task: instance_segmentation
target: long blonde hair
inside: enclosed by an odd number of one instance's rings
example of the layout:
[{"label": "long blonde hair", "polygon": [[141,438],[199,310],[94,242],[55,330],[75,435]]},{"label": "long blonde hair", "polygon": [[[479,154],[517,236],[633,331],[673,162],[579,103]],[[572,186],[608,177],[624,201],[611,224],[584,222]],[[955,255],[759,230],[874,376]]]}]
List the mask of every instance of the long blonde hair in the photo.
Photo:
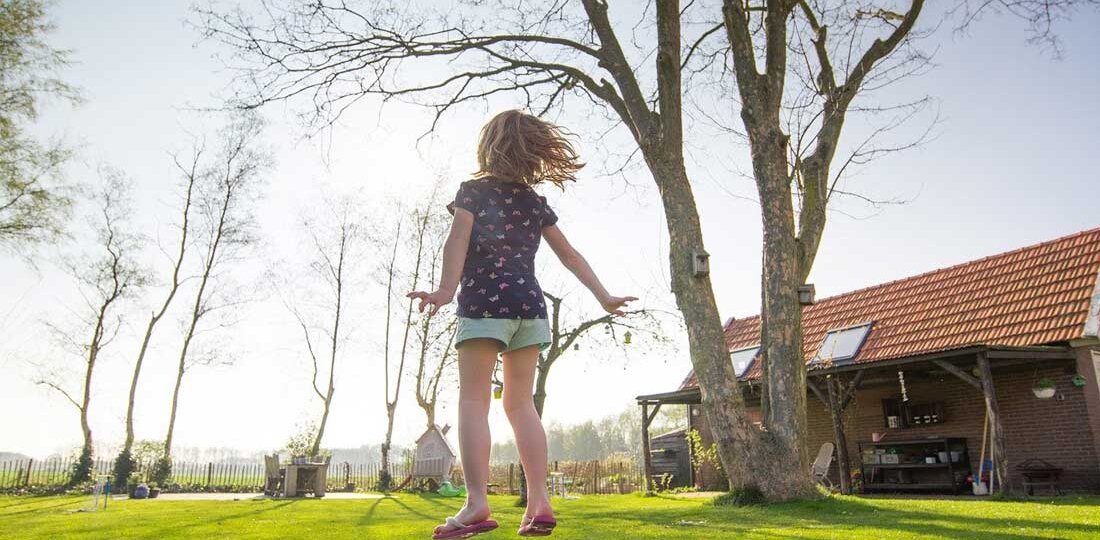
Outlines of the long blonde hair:
[{"label": "long blonde hair", "polygon": [[475,177],[494,177],[501,180],[520,182],[530,186],[547,181],[562,188],[565,182],[575,180],[575,174],[584,166],[572,144],[567,138],[569,134],[565,129],[519,110],[507,110],[496,115],[482,128],[477,153],[479,170],[475,173]]}]

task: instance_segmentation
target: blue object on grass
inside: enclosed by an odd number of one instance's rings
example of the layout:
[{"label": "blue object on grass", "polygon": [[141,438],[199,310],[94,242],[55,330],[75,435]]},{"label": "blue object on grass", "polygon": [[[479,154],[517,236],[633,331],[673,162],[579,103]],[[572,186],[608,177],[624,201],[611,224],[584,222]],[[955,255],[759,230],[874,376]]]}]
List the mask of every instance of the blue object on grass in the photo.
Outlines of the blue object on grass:
[{"label": "blue object on grass", "polygon": [[139,484],[134,490],[132,498],[135,499],[146,499],[149,495],[149,487],[145,484]]}]

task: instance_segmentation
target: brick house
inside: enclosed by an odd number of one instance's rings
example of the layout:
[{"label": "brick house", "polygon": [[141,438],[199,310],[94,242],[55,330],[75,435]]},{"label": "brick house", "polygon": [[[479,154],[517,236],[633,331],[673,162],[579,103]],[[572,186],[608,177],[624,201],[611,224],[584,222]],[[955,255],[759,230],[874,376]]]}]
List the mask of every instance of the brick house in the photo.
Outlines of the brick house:
[{"label": "brick house", "polygon": [[[1100,492],[1100,228],[1017,250],[820,300],[803,308],[804,352],[808,367],[807,403],[809,450],[812,456],[827,441],[838,448],[831,475],[838,482],[841,447],[846,447],[851,470],[865,489],[904,490],[968,490],[966,477],[989,468],[990,452],[997,450],[996,471],[1012,489],[1023,487],[1022,465],[1035,458],[1061,470],[1060,487],[1067,490]],[[739,373],[751,419],[760,420],[759,316],[727,321],[725,333],[732,360]],[[687,405],[691,425],[708,445],[712,438],[699,405],[701,393],[691,373],[676,391],[637,397],[642,408],[644,440],[648,441],[647,422],[661,405]],[[722,488],[725,482],[720,472],[705,466],[684,472],[700,488]],[[1052,397],[1041,399],[1034,389],[1053,382]]]}]

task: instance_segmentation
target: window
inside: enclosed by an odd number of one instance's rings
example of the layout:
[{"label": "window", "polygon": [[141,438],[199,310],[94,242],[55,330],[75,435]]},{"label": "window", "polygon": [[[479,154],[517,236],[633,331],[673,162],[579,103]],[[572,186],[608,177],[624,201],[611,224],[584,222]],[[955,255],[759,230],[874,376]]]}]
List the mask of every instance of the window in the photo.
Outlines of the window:
[{"label": "window", "polygon": [[760,349],[760,345],[736,350],[730,352],[732,362],[735,369],[736,376],[742,377],[751,365],[752,361],[756,358]]},{"label": "window", "polygon": [[820,363],[828,361],[834,363],[848,363],[857,355],[869,332],[873,323],[869,322],[858,325],[827,332],[820,346],[811,363]]}]

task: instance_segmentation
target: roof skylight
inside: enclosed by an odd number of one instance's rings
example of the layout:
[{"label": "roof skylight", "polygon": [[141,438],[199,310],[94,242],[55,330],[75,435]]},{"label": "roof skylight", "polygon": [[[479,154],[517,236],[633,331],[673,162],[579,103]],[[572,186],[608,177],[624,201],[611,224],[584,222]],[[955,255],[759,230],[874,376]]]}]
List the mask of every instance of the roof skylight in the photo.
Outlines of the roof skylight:
[{"label": "roof skylight", "polygon": [[817,352],[810,363],[847,363],[854,359],[865,340],[871,328],[873,321],[849,327],[827,331]]},{"label": "roof skylight", "polygon": [[758,354],[760,349],[759,345],[731,351],[730,355],[735,371],[737,377],[742,377]]}]

